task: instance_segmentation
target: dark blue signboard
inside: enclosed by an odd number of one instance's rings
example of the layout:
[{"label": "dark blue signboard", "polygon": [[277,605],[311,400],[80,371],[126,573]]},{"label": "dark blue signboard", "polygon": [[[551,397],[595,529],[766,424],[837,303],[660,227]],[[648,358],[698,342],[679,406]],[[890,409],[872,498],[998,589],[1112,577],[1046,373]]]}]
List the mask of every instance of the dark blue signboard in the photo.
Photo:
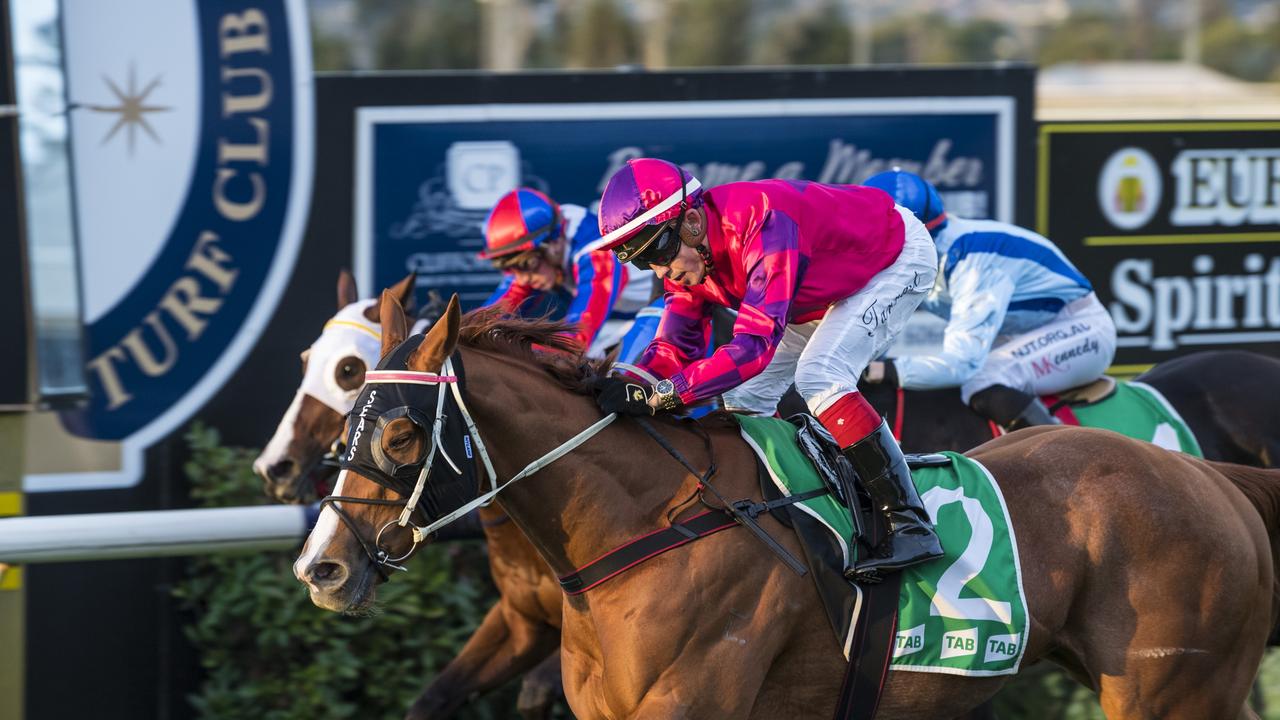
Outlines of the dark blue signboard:
[{"label": "dark blue signboard", "polygon": [[362,108],[357,115],[355,266],[362,287],[386,287],[416,269],[420,288],[459,293],[468,308],[484,300],[500,279],[478,255],[487,211],[500,196],[517,185],[535,187],[563,203],[594,206],[608,177],[627,159],[652,155],[678,162],[710,187],[732,181],[782,177],[851,184],[895,165],[919,172],[939,186],[950,209],[961,216],[1014,219],[1014,98],[1005,95],[946,99],[905,98],[536,104]]}]

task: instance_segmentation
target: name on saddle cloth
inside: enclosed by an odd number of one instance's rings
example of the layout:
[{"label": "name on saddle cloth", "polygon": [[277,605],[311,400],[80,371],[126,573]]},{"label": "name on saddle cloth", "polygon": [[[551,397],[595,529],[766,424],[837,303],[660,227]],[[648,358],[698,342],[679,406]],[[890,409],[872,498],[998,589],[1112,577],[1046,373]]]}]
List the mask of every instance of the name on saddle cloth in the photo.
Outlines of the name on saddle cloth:
[{"label": "name on saddle cloth", "polygon": [[[893,669],[977,676],[1016,674],[1022,657],[1027,628],[1027,614],[1015,539],[1001,492],[984,467],[961,454],[946,452],[953,462],[947,467],[916,468],[912,474],[927,511],[934,521],[944,549],[943,558],[905,570],[900,597],[898,630],[891,662]],[[794,443],[795,428],[788,423],[770,418],[738,418],[744,437],[768,468],[770,478],[786,496],[814,490],[822,481]],[[828,495],[797,503],[803,512],[818,520],[836,538],[846,555],[852,543],[852,526],[845,508]]]}]

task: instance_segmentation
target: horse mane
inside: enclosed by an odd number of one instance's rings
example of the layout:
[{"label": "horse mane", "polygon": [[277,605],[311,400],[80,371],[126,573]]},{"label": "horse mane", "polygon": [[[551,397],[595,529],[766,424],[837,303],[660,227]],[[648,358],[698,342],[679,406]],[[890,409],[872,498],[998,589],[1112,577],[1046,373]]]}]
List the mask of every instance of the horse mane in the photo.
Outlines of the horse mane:
[{"label": "horse mane", "polygon": [[[471,311],[463,315],[459,331],[459,341],[462,346],[518,359],[545,372],[562,387],[577,394],[590,395],[595,379],[605,375],[615,358],[613,354],[597,361],[583,357],[583,349],[571,335],[575,328],[572,324],[543,318],[528,319],[513,315],[494,305]],[[703,425],[710,427],[737,427],[731,412],[719,410],[702,418]]]},{"label": "horse mane", "polygon": [[591,360],[583,356],[584,350],[573,337],[574,325],[544,317],[528,319],[513,315],[497,306],[478,308],[463,315],[459,330],[459,341],[462,346],[515,358],[542,370],[563,387],[578,394],[589,394],[594,380],[601,375],[613,359]]}]

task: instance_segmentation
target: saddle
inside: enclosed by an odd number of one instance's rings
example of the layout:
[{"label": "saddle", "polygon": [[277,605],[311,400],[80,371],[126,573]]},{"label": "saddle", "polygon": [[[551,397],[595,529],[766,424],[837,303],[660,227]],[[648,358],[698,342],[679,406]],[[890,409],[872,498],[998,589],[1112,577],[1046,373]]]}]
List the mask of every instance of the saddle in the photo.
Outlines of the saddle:
[{"label": "saddle", "polygon": [[[855,556],[871,552],[884,538],[887,532],[882,514],[875,509],[854,468],[842,454],[838,444],[826,429],[811,415],[799,413],[786,418],[797,429],[795,440],[800,451],[812,464],[822,482],[849,515],[853,526],[851,544],[847,549],[841,546],[845,539],[837,538],[829,524],[822,522],[800,504],[784,504],[782,492],[762,463],[759,474],[761,495],[772,516],[780,523],[796,532],[804,552],[806,563],[816,584],[833,631],[842,644],[847,642],[851,630],[850,623],[857,590],[843,575],[846,559],[851,564]],[[951,459],[944,454],[906,454],[909,467],[915,469],[951,465]]]},{"label": "saddle", "polygon": [[1056,395],[1056,402],[1070,405],[1085,404],[1094,404],[1108,398],[1116,392],[1117,380],[1108,376],[1103,376],[1091,382],[1069,389]]},{"label": "saddle", "polygon": [[[853,524],[851,546],[845,549],[833,530],[800,505],[790,503],[770,510],[781,523],[793,529],[799,539],[814,583],[835,636],[849,662],[834,716],[839,720],[873,717],[886,676],[897,622],[900,574],[895,573],[888,582],[863,588],[850,582],[843,576],[847,561],[850,565],[858,554],[869,552],[884,539],[887,530],[882,514],[875,509],[856,472],[828,431],[811,415],[800,413],[787,418],[797,429],[795,440],[802,454],[810,460],[825,487],[849,513]],[[907,455],[910,468],[948,466],[952,459],[942,454]],[[776,501],[783,495],[761,462],[760,485],[763,499]]]}]

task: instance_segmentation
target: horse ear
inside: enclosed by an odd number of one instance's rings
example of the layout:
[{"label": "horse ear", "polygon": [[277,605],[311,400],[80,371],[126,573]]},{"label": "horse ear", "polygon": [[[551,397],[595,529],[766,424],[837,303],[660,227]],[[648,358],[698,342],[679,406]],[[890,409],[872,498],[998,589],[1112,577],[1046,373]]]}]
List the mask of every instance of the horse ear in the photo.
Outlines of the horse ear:
[{"label": "horse ear", "polygon": [[392,291],[393,290],[384,290],[378,304],[382,329],[382,356],[386,356],[407,337],[407,325],[404,311]]},{"label": "horse ear", "polygon": [[414,301],[414,292],[416,281],[416,273],[411,273],[406,278],[387,289],[375,303],[365,309],[364,314],[365,318],[371,322],[376,323],[381,322],[382,310],[383,303],[382,299],[388,292],[397,299],[404,315],[408,316]]},{"label": "horse ear", "polygon": [[413,314],[415,307],[416,272],[410,272],[405,278],[389,289],[396,295],[397,299],[407,315]]},{"label": "horse ear", "polygon": [[461,316],[458,297],[456,292],[451,298],[443,316],[434,324],[419,347],[408,358],[408,366],[410,370],[429,372],[438,371],[457,345]]},{"label": "horse ear", "polygon": [[337,298],[339,310],[357,301],[358,297],[357,287],[353,275],[345,268],[341,268],[337,284]]}]

